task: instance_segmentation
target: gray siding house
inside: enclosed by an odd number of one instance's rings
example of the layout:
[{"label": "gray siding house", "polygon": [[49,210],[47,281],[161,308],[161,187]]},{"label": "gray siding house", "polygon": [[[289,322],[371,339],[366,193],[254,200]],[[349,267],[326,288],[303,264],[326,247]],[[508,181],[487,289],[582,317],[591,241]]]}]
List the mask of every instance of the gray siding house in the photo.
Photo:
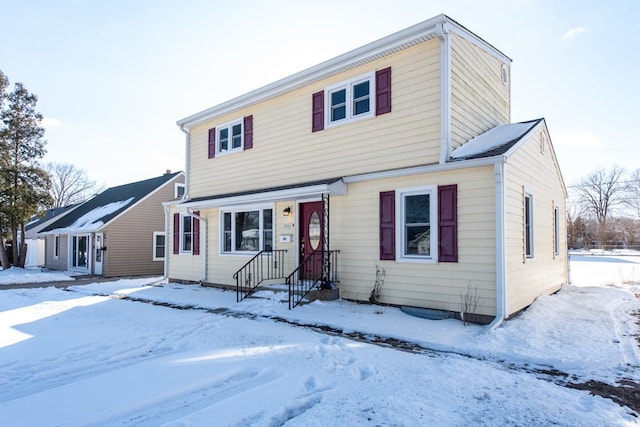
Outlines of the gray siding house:
[{"label": "gray siding house", "polygon": [[108,277],[163,274],[164,268],[166,235],[163,202],[179,199],[184,191],[184,172],[169,173],[169,171],[162,176],[110,188],[80,205],[67,214],[43,228],[38,235],[45,237],[45,268]]}]

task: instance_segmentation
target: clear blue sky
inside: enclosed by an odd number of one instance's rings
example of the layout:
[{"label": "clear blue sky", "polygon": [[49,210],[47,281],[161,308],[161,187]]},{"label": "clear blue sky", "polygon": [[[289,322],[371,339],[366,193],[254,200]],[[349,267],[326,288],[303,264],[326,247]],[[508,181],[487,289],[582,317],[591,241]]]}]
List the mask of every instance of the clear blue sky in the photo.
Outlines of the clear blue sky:
[{"label": "clear blue sky", "polygon": [[108,187],[184,169],[184,138],[175,121],[444,12],[512,58],[512,122],[545,117],[568,186],[595,169],[618,163],[630,170],[640,168],[640,140],[634,127],[640,120],[640,1],[510,0],[412,1],[398,0],[248,1],[142,0],[0,0],[0,69],[14,82],[19,81],[39,97],[38,109],[45,117],[48,154],[43,161],[71,162]]}]

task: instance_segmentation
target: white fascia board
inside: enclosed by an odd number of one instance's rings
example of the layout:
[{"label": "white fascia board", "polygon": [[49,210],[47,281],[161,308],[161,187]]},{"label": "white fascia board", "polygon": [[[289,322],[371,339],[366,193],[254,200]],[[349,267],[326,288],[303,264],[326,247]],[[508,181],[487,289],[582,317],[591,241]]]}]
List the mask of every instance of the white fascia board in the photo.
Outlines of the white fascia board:
[{"label": "white fascia board", "polygon": [[346,195],[346,185],[341,179],[331,184],[321,184],[295,188],[255,193],[250,194],[190,202],[185,202],[174,205],[179,208],[198,208],[202,209],[259,203],[264,202],[272,202],[282,200],[292,200],[310,197],[318,196],[322,194],[339,195]]},{"label": "white fascia board", "polygon": [[430,173],[460,169],[479,167],[491,165],[498,163],[503,163],[507,160],[503,155],[476,159],[456,161],[443,164],[437,164],[422,166],[412,167],[400,169],[363,174],[344,177],[343,180],[346,184],[372,180],[383,179],[407,176],[425,173]]},{"label": "white fascia board", "polygon": [[266,100],[290,91],[316,82],[397,52],[434,38],[438,38],[438,27],[447,23],[459,33],[463,34],[468,33],[468,38],[486,49],[494,50],[496,55],[503,55],[490,45],[447,17],[442,14],[417,24],[324,62],[235,98],[177,121],[178,126],[188,129],[207,120],[223,115],[258,102]]}]

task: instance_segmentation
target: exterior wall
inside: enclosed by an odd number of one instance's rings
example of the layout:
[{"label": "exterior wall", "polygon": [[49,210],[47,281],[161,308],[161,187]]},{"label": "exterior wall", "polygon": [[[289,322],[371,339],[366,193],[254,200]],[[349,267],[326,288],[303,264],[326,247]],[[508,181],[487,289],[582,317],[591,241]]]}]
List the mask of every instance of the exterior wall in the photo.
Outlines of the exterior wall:
[{"label": "exterior wall", "polygon": [[509,123],[510,119],[510,81],[505,85],[502,80],[501,70],[504,65],[510,74],[510,64],[503,62],[462,37],[454,33],[451,38],[451,145],[453,150],[472,138],[485,132],[497,125]]},{"label": "exterior wall", "polygon": [[162,203],[174,199],[174,182],[183,182],[181,176],[178,180],[174,179],[170,181],[148,197],[104,228],[105,238],[107,249],[104,253],[103,275],[106,277],[144,275],[162,275],[164,271],[164,261],[153,261],[153,232],[164,232],[165,226],[164,209]]},{"label": "exterior wall", "polygon": [[[477,287],[480,298],[477,314],[495,316],[495,185],[493,179],[492,167],[484,167],[349,184],[347,197],[335,197],[331,199],[331,247],[340,250],[338,263],[341,294],[343,298],[367,301],[375,281],[376,265],[384,267],[386,276],[381,291],[380,302],[460,312],[460,298],[470,284]],[[445,185],[458,184],[458,262],[430,264],[379,260],[379,192],[426,185]]]},{"label": "exterior wall", "polygon": [[[440,40],[434,39],[291,92],[191,128],[189,163],[189,198],[306,182],[348,175],[438,162],[440,145]],[[392,66],[392,112],[382,115],[312,132],[312,94],[329,86],[388,66]],[[220,123],[253,114],[253,149],[208,159],[208,130]],[[225,179],[211,179],[213,173]]]},{"label": "exterior wall", "polygon": [[68,235],[59,235],[60,242],[59,257],[55,260],[53,256],[54,235],[45,235],[45,268],[52,270],[65,271],[68,269]]},{"label": "exterior wall", "polygon": [[[564,284],[568,282],[568,261],[566,241],[566,196],[557,162],[546,131],[542,130],[527,141],[509,158],[506,175],[506,203],[507,277],[507,314],[510,315],[531,304],[536,297],[556,291]],[[524,209],[524,192],[533,194],[534,239],[533,258],[525,258]],[[554,255],[554,206],[559,209],[559,226],[560,244],[558,255]],[[546,142],[544,150],[541,154],[540,141],[544,133]]]},{"label": "exterior wall", "polygon": [[[381,302],[455,311],[460,311],[460,297],[470,283],[478,288],[478,293],[481,298],[476,314],[495,315],[495,189],[492,165],[485,167],[362,182],[348,184],[348,196],[333,196],[330,200],[330,247],[340,251],[338,262],[339,285],[342,297],[367,302],[375,280],[376,264],[384,267],[387,273],[381,294]],[[379,192],[417,186],[458,184],[458,263],[415,263],[379,260]],[[219,247],[219,209],[200,210],[200,215],[207,217],[208,249],[207,282],[235,286],[232,276],[252,255],[221,255]],[[291,272],[297,265],[298,235],[300,226],[297,222],[297,206],[295,200],[275,203],[275,249],[286,249],[285,271]],[[169,266],[170,278],[197,281],[202,278],[202,256],[184,255],[171,255]],[[279,234],[293,234],[292,243],[279,243]],[[286,217],[282,214],[285,207],[292,207],[292,214]],[[171,248],[172,239],[167,240]],[[201,233],[205,230],[201,223]]]}]

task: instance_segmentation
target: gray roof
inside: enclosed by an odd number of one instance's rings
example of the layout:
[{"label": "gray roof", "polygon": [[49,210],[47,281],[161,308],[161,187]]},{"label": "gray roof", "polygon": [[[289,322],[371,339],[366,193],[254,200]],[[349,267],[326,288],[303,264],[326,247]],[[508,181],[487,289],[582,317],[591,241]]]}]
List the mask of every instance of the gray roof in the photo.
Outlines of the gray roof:
[{"label": "gray roof", "polygon": [[92,218],[94,222],[101,222],[105,224],[155,190],[183,172],[176,172],[141,181],[109,188],[90,199],[71,212],[41,230],[42,233],[58,229],[64,229],[70,227],[79,219],[94,212],[98,213],[100,209],[111,204],[127,201],[127,203],[123,203],[116,209],[107,210],[102,217],[98,214]]},{"label": "gray roof", "polygon": [[25,225],[25,231],[28,231],[52,219],[57,216],[61,215],[79,205],[77,204],[73,204],[67,206],[55,208],[48,209],[42,217],[37,218]]}]

